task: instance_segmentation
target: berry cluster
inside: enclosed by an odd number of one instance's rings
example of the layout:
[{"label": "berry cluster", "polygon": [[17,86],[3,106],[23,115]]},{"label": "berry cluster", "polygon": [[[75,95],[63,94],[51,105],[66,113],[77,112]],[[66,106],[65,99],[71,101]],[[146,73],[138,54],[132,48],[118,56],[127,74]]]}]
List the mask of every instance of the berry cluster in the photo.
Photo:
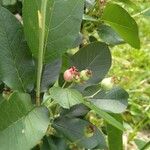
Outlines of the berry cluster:
[{"label": "berry cluster", "polygon": [[72,66],[74,67],[72,67],[68,69],[64,72],[64,79],[67,83],[68,82],[83,83],[91,78],[92,74],[92,71],[87,69],[83,70],[80,72],[78,71],[76,67]]}]

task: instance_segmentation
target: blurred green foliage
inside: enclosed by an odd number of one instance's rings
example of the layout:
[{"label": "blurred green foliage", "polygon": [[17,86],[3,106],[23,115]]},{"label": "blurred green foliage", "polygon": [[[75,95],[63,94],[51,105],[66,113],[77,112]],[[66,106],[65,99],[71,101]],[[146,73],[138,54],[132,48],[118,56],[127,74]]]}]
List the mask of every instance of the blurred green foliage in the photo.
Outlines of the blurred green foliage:
[{"label": "blurred green foliage", "polygon": [[127,44],[125,44],[113,47],[112,50],[113,60],[113,64],[108,76],[112,76],[116,75],[116,76],[118,83],[128,91],[130,96],[129,100],[129,104],[128,111],[124,114],[124,118],[127,123],[129,123],[130,127],[134,130],[133,131],[130,136],[132,140],[138,131],[144,129],[148,129],[150,128],[149,124],[150,116],[150,20],[150,16],[146,15],[145,17],[145,11],[147,15],[147,11],[148,13],[150,6],[150,2],[149,4],[146,0],[144,4],[142,0],[134,2],[138,8],[136,9],[141,9],[141,11],[130,10],[128,10],[132,12],[133,16],[138,24],[141,43],[141,49],[135,49],[130,46]]}]

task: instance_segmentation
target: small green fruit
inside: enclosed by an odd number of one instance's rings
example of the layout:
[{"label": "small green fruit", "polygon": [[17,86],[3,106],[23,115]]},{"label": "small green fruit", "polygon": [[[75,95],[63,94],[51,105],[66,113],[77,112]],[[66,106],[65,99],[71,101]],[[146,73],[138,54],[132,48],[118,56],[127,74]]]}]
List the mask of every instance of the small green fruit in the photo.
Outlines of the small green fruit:
[{"label": "small green fruit", "polygon": [[86,81],[90,79],[92,75],[92,71],[87,69],[86,70],[82,70],[80,73],[80,76],[83,81]]},{"label": "small green fruit", "polygon": [[101,81],[101,85],[103,89],[108,90],[112,89],[114,85],[114,83],[112,77],[108,77],[110,78],[106,78]]},{"label": "small green fruit", "polygon": [[81,83],[81,81],[80,74],[78,74],[74,76],[74,80],[72,80],[76,83]]}]

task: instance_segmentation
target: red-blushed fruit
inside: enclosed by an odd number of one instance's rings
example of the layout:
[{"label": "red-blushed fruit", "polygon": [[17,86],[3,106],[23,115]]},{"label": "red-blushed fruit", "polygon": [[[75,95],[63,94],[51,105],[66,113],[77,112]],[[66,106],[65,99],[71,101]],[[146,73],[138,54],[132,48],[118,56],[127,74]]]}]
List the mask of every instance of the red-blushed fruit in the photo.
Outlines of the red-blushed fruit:
[{"label": "red-blushed fruit", "polygon": [[77,72],[79,71],[75,68],[77,67],[74,67],[74,66],[70,68],[65,71],[63,77],[64,75],[64,80],[67,82],[84,83],[84,81],[85,81],[89,80],[92,75],[92,71],[87,69],[80,71],[82,72]]},{"label": "red-blushed fruit", "polygon": [[63,77],[64,75],[64,80],[68,82],[72,82],[73,80],[73,74],[69,71],[71,70],[67,70],[65,71]]},{"label": "red-blushed fruit", "polygon": [[90,79],[92,75],[92,71],[87,69],[84,70],[83,69],[80,73],[80,76],[83,81],[86,81]]},{"label": "red-blushed fruit", "polygon": [[77,71],[76,67],[72,66],[74,67],[72,67],[65,71],[63,77],[64,75],[64,80],[67,82],[72,82],[73,81],[75,76],[76,76],[77,73],[78,75],[78,69]]}]

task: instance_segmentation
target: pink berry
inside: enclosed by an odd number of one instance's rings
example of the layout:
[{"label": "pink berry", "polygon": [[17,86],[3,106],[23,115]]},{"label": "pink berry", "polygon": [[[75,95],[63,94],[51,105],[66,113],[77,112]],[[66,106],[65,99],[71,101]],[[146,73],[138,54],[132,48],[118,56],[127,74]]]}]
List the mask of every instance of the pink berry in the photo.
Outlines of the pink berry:
[{"label": "pink berry", "polygon": [[72,67],[64,72],[64,80],[68,82],[72,82],[75,76],[78,72],[79,71],[75,68],[77,67],[72,66],[74,67]]}]

